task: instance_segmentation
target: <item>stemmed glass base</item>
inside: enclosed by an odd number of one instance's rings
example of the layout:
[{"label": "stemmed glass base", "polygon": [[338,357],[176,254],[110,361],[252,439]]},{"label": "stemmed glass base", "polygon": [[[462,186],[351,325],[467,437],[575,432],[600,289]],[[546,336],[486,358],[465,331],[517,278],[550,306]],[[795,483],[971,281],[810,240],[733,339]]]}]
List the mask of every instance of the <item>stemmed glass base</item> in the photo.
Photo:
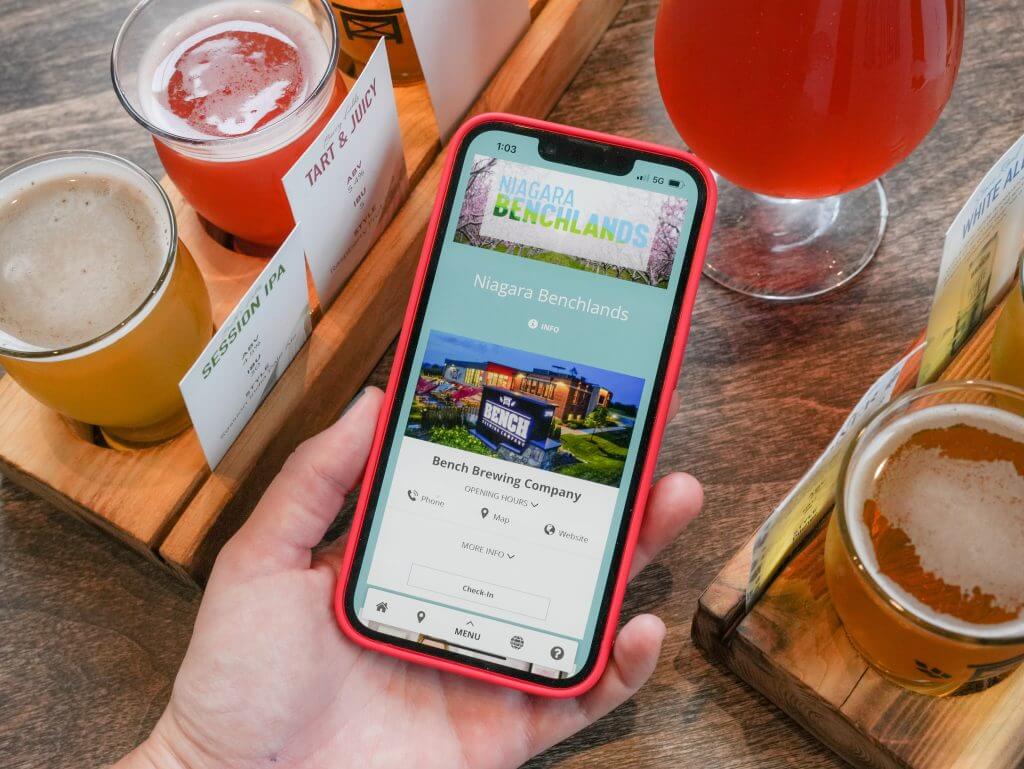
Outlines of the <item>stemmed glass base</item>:
[{"label": "stemmed glass base", "polygon": [[846,284],[862,271],[874,256],[885,230],[888,213],[886,194],[879,180],[846,194],[817,199],[792,199],[771,197],[744,190],[718,176],[719,193],[715,227],[704,270],[708,277],[729,289],[765,300],[792,301],[819,296]]}]

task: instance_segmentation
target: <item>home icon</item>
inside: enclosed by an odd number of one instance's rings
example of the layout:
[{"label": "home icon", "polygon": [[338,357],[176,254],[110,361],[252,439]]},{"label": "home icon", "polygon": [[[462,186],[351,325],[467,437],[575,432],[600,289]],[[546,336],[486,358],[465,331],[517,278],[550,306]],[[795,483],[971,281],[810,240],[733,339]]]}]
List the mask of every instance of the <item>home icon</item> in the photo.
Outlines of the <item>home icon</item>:
[{"label": "home icon", "polygon": [[386,613],[388,609],[387,602],[381,601],[376,604],[376,610],[380,613]]}]

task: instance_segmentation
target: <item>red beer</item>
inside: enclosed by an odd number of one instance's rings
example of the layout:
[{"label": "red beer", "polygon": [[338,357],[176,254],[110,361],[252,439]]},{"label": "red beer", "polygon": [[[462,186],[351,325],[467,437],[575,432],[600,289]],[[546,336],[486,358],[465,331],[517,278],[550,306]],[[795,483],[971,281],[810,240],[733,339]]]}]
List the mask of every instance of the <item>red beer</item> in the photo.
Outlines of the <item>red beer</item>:
[{"label": "red beer", "polygon": [[964,17],[964,0],[787,0],[770,4],[759,0],[663,0],[656,26],[655,57],[659,84],[668,111],[681,136],[713,169],[741,188],[768,195],[793,198],[816,198],[854,190],[874,180],[905,158],[932,128],[950,95],[961,58]]},{"label": "red beer", "polygon": [[[282,243],[294,224],[281,179],[322,129],[347,93],[337,70],[337,32],[330,8],[321,0],[312,0],[305,9],[274,0],[259,0],[198,3],[181,0],[149,0],[138,7],[124,24],[114,50],[114,81],[123,104],[153,135],[155,146],[169,176],[189,203],[207,220],[243,240],[272,247]],[[159,25],[139,16],[158,13],[171,19]],[[134,90],[126,70],[135,64]],[[141,56],[129,56],[124,52],[142,48]],[[143,40],[147,29],[154,29],[150,40]]]}]

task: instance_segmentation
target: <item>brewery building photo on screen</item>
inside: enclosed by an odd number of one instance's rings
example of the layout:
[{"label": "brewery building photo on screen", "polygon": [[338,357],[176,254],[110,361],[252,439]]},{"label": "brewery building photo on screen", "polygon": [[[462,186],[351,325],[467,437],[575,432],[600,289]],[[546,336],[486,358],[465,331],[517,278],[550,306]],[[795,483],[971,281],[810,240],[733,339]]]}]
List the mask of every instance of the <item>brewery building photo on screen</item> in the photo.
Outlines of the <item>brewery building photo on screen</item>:
[{"label": "brewery building photo on screen", "polygon": [[640,378],[434,330],[429,336],[405,432],[406,436],[607,485],[620,485],[644,384]]}]

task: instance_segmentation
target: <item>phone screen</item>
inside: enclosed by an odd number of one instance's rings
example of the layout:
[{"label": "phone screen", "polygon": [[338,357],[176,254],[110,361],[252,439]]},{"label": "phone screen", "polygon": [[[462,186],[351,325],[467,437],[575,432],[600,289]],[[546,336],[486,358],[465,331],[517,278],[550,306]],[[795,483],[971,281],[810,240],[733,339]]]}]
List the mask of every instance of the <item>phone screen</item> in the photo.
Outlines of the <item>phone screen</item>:
[{"label": "phone screen", "polygon": [[385,444],[372,489],[346,597],[348,618],[371,637],[557,687],[580,681],[593,664],[635,492],[635,473],[644,454],[659,390],[667,360],[705,200],[705,187],[697,172],[683,162],[618,148],[617,174],[557,161],[547,132],[502,124],[472,133],[461,146]]}]

